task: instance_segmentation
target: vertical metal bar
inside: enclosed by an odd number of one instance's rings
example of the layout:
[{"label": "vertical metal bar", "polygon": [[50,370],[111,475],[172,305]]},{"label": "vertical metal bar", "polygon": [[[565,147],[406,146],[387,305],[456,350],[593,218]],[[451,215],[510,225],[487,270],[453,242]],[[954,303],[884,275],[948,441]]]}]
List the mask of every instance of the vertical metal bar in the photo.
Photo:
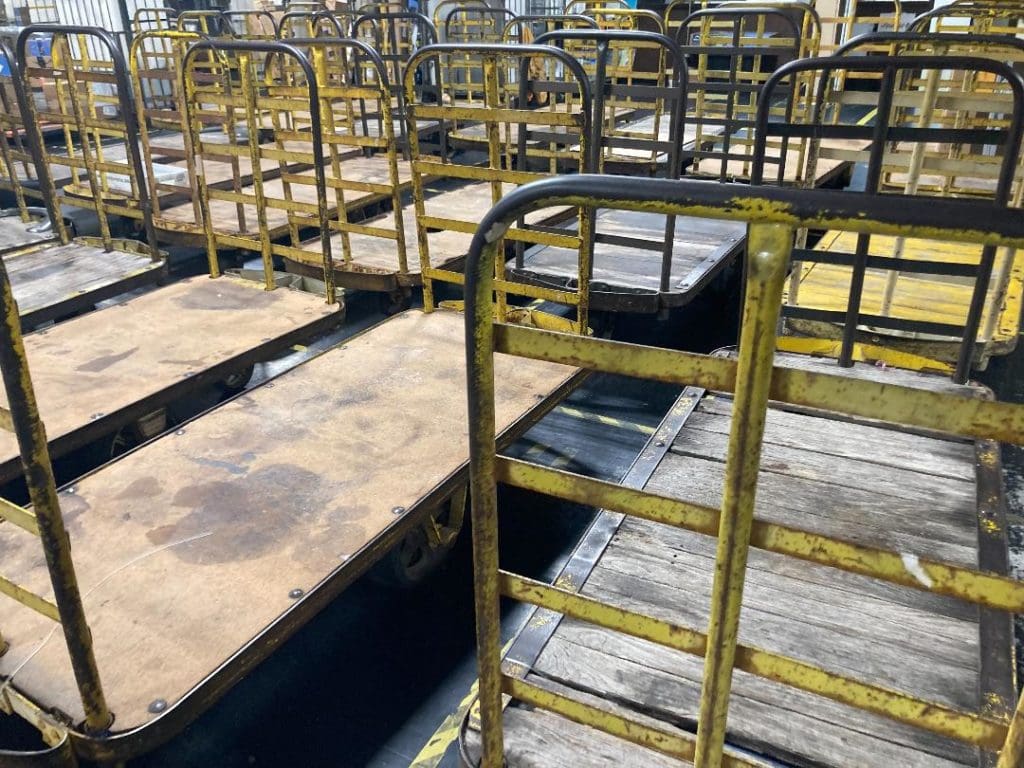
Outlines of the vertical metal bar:
[{"label": "vertical metal bar", "polygon": [[482,750],[481,768],[503,768],[501,644],[497,501],[495,470],[496,461],[493,350],[493,328],[491,298],[495,262],[503,256],[499,251],[502,239],[489,234],[479,235],[487,238],[482,257],[475,263],[470,260],[466,291],[467,371],[469,423],[473,426],[469,436],[473,566]]},{"label": "vertical metal bar", "polygon": [[[839,360],[839,365],[843,367],[853,367],[853,355],[862,297],[870,243],[870,235],[860,234],[858,238],[851,278],[851,282]],[[877,193],[882,172],[886,143],[894,94],[896,70],[890,66],[885,69],[881,80],[878,109],[868,164],[865,191],[869,194]]]},{"label": "vertical metal bar", "polygon": [[[483,93],[485,106],[497,110],[502,108],[498,70],[499,64],[496,55],[486,54],[482,58]],[[485,122],[488,152],[488,164],[494,173],[499,173],[502,166],[502,158],[500,130],[497,121],[489,118]],[[496,293],[497,317],[504,322],[507,312],[507,294],[503,288]],[[503,192],[503,182],[499,179],[492,179],[491,184],[492,204],[496,204],[501,200]],[[499,279],[504,279],[504,258],[494,260],[495,271]],[[521,123],[519,130],[521,136],[527,130],[527,126]],[[525,163],[525,158],[520,157],[520,162]],[[467,52],[467,62],[470,57]]]},{"label": "vertical metal bar", "polygon": [[1024,696],[1021,696],[1018,700],[1015,712],[1010,724],[1006,740],[1000,753],[997,768],[1018,768],[1024,764]]},{"label": "vertical metal bar", "polygon": [[722,761],[733,670],[763,437],[775,349],[776,327],[781,305],[781,297],[793,240],[793,231],[786,226],[774,224],[751,224],[749,229],[748,274],[734,404],[734,414],[729,443],[717,551],[697,735],[695,765],[699,768],[718,768]]},{"label": "vertical metal bar", "polygon": [[44,426],[41,420],[29,371],[18,310],[4,263],[0,260],[0,308],[4,316],[0,327],[0,368],[29,493],[32,502],[62,628],[85,714],[85,727],[90,732],[102,732],[110,726],[112,718],[105,699],[93,650],[91,637],[71,556],[71,547],[60,509]]}]

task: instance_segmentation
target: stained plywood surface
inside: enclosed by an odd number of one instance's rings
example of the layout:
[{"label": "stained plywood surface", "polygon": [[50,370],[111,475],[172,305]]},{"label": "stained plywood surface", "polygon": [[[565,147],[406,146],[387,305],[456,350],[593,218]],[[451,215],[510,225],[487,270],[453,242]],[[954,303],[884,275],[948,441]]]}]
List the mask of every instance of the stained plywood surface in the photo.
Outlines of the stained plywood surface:
[{"label": "stained plywood surface", "polygon": [[[755,513],[757,518],[855,542],[972,567],[978,562],[975,451],[972,442],[934,438],[774,408],[768,414]],[[746,576],[739,642],[802,660],[843,675],[966,710],[978,710],[980,648],[977,610],[959,601],[752,549]],[[729,742],[795,766],[947,768],[976,764],[978,752],[962,744],[737,671],[730,705]],[[703,667],[701,659],[565,617],[527,675],[530,681],[670,731],[681,726],[692,732],[698,714]],[[628,517],[616,532],[582,587],[582,594],[702,631],[708,624],[715,559],[715,538]],[[731,396],[708,394],[688,418],[646,486],[647,491],[714,507],[721,505],[726,447],[733,413]],[[538,741],[563,737],[580,756],[573,764],[601,766],[605,738],[591,730],[519,707],[505,718],[510,748],[527,757],[513,763],[519,766],[555,766],[554,751],[537,749]],[[873,380],[887,372],[859,364],[853,375]],[[634,748],[632,765],[660,764]],[[816,360],[809,367],[822,370],[828,363]]]},{"label": "stained plywood surface", "polygon": [[115,293],[119,284],[147,274],[155,281],[159,276],[163,261],[154,261],[150,256],[119,249],[106,251],[101,247],[75,242],[65,245],[53,244],[9,255],[5,259],[5,265],[11,280],[13,292],[22,315],[60,306],[71,301],[88,300],[91,295]]},{"label": "stained plywood surface", "polygon": [[[297,587],[308,591],[400,519],[394,508],[410,509],[468,463],[465,387],[464,318],[457,313],[412,311],[396,317],[227,404],[85,478],[60,497],[108,700],[117,717],[115,731],[150,722],[147,704],[160,697],[172,704],[293,604],[287,593]],[[0,674],[9,674],[34,653],[13,684],[47,706],[81,717],[65,649],[48,621],[5,602],[3,625],[12,648],[0,660]],[[513,424],[574,375],[573,368],[497,356],[497,429]],[[1,526],[0,539],[7,575],[48,595],[47,575],[33,542]]]},{"label": "stained plywood surface", "polygon": [[[188,383],[254,349],[291,336],[303,337],[305,329],[316,329],[338,314],[338,306],[327,306],[322,296],[284,289],[264,291],[259,283],[226,276],[215,280],[207,277],[190,278],[145,294],[124,303],[84,315],[26,336],[25,343],[41,414],[51,442],[72,439],[76,434],[140,403],[159,399],[172,387]],[[12,434],[0,431],[0,476],[6,478],[20,474],[16,444]]]}]

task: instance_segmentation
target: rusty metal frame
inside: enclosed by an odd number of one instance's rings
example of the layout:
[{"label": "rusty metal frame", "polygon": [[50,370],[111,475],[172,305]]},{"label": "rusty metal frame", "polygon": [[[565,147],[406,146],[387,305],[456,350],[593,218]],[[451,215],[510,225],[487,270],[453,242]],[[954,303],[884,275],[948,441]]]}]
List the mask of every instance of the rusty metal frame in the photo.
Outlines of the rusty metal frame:
[{"label": "rusty metal frame", "polygon": [[[406,103],[407,95],[403,86],[410,60],[418,49],[439,42],[437,26],[425,15],[409,11],[393,12],[378,12],[360,15],[351,24],[351,36],[370,45],[384,62],[392,98],[391,111],[399,126],[399,136],[403,150],[407,153],[410,143],[408,134],[409,126]],[[439,100],[440,75],[437,71],[419,72],[419,89]],[[374,70],[370,68],[363,73],[364,79],[374,76]]]},{"label": "rusty metal frame", "polygon": [[[872,56],[846,56],[793,62],[779,69],[765,85],[756,123],[756,142],[752,183],[781,183],[781,179],[766,178],[764,171],[767,144],[772,136],[782,140],[780,159],[784,168],[789,140],[811,141],[808,176],[813,176],[821,142],[830,138],[863,139],[869,148],[860,154],[867,162],[866,190],[870,193],[884,192],[885,173],[896,166],[896,146],[909,146],[911,151],[902,153],[907,159],[905,194],[927,194],[918,184],[929,146],[949,144],[966,149],[980,160],[984,153],[969,148],[979,146],[996,150],[987,175],[958,150],[955,162],[966,159],[971,168],[953,172],[986,176],[992,180],[991,200],[996,207],[1005,208],[1010,202],[1024,131],[1024,80],[1006,63],[977,56]],[[972,367],[997,251],[992,247],[983,247],[977,265],[900,258],[869,256],[870,236],[861,235],[853,255],[799,248],[794,255],[797,280],[801,261],[849,265],[853,269],[845,312],[799,306],[793,288],[783,309],[784,318],[842,323],[841,366],[851,366],[858,327],[864,324],[884,330],[936,334],[961,338],[955,380],[965,382]],[[885,311],[868,315],[860,307],[868,268],[938,275],[953,275],[973,280],[972,296],[962,326],[892,317]],[[940,118],[942,94],[937,80],[952,73],[986,73],[1005,83],[1004,99],[996,99],[993,109],[991,93],[986,97],[986,117],[961,127],[959,94],[954,96],[952,121]],[[874,125],[841,124],[832,113],[839,111],[833,87],[841,94],[849,73],[877,73],[880,84]],[[789,111],[783,119],[771,119],[769,104],[778,91],[789,90],[792,79],[812,73],[817,81],[814,118],[810,121]],[[1002,114],[1004,119],[993,121],[990,113]],[[916,73],[930,72],[924,80]],[[944,173],[941,168],[926,173]],[[904,117],[903,110],[915,110]]]},{"label": "rusty metal frame", "polygon": [[[492,204],[504,197],[506,184],[521,185],[561,171],[568,165],[585,172],[590,168],[593,104],[589,79],[579,62],[567,52],[550,46],[485,44],[481,45],[440,44],[420,49],[409,62],[404,81],[412,147],[413,188],[425,309],[429,312],[435,308],[434,281],[463,284],[462,273],[436,267],[431,263],[428,233],[433,230],[473,233],[477,222],[466,220],[465,211],[427,213],[425,192],[427,178],[489,184]],[[575,231],[539,226],[527,227],[524,221],[502,234],[511,243],[530,243],[570,249],[578,253],[578,285],[560,288],[533,286],[505,279],[504,260],[497,264],[496,311],[501,318],[509,315],[509,293],[576,307],[576,319],[569,326],[577,332],[586,332],[592,252],[593,210],[579,209]],[[443,70],[442,60],[451,56],[479,68],[483,75],[483,103],[429,103],[417,97],[415,71],[431,65]],[[448,125],[463,122],[483,124],[486,141],[486,162],[480,166],[453,163],[443,148],[437,156],[424,151],[418,136],[418,122],[436,120]],[[528,109],[527,84],[537,93],[548,92],[547,106]],[[561,71],[559,80],[531,78],[531,66]]]},{"label": "rusty metal frame", "polygon": [[[149,198],[144,181],[146,177],[139,146],[139,130],[132,86],[124,56],[119,45],[109,33],[99,28],[56,25],[33,25],[19,32],[15,48],[16,69],[21,75],[14,80],[16,93],[36,162],[36,173],[50,208],[50,215],[65,243],[68,239],[59,210],[51,166],[56,164],[68,166],[72,172],[71,189],[80,193],[61,196],[61,202],[94,211],[99,219],[101,239],[108,250],[116,246],[110,232],[110,216],[122,216],[139,222],[154,261],[160,261]],[[33,78],[55,78],[60,106],[58,111],[37,109],[28,93]],[[29,66],[27,52],[28,39],[37,34],[52,35],[54,42],[54,67]],[[46,143],[40,127],[43,120],[60,126],[64,135],[63,154],[55,152]],[[104,154],[104,142],[112,138],[123,146],[127,160],[108,159]],[[130,191],[122,194],[111,189],[109,174],[120,174],[127,180]],[[96,97],[94,86],[115,87],[115,96]],[[103,60],[94,60],[90,45],[108,56]],[[118,114],[113,118],[105,117],[104,109],[114,108]]]},{"label": "rusty metal frame", "polygon": [[[766,59],[776,57],[798,60],[804,46],[799,25],[783,8],[752,4],[744,8],[710,8],[696,11],[681,23],[676,31],[676,38],[684,55],[690,60],[690,82],[687,118],[696,128],[689,175],[715,178],[720,181],[748,179],[751,174],[755,140],[754,131],[757,109],[764,102],[763,89],[772,72],[765,71]],[[773,115],[788,115],[800,98],[802,82],[789,84],[790,93],[777,88],[770,106]],[[766,28],[770,21],[780,24],[789,33],[781,37],[768,37]],[[778,166],[782,175],[787,165],[772,153],[765,160]],[[798,173],[794,181],[799,185],[804,181]]]},{"label": "rusty metal frame", "polygon": [[[299,10],[286,12],[278,20],[276,28],[276,39],[283,40],[296,37],[305,38],[324,36],[325,29],[330,37],[332,32],[334,37],[339,39],[349,37],[349,24],[343,25],[335,12],[324,10]],[[294,28],[295,23],[300,21],[305,22],[300,34],[296,34]]]},{"label": "rusty metal frame", "polygon": [[[798,228],[832,229],[1014,247],[1024,246],[1024,219],[1005,216],[1001,207],[981,202],[683,181],[581,176],[534,183],[507,196],[481,221],[467,266],[467,352],[475,597],[483,768],[503,765],[502,708],[505,695],[660,752],[692,761],[700,768],[754,765],[746,756],[726,752],[725,739],[732,676],[735,668],[985,749],[1000,750],[998,768],[1010,768],[1024,763],[1024,697],[1010,719],[985,711],[965,712],[834,673],[736,641],[747,556],[750,546],[928,592],[952,596],[995,611],[1024,611],[1024,584],[1005,576],[862,545],[753,519],[753,507],[768,398],[775,401],[984,441],[1024,442],[1024,406],[774,366],[777,319],[793,240]],[[528,211],[553,205],[607,207],[744,221],[750,225],[749,265],[738,359],[672,351],[507,325],[493,317],[492,296],[502,233]],[[736,394],[722,506],[719,510],[501,457],[495,451],[493,357],[497,352]],[[496,486],[499,482],[719,537],[708,633],[632,612],[499,569]],[[705,658],[705,674],[696,736],[665,731],[541,688],[501,668],[500,597],[509,597]]]},{"label": "rusty metal frame", "polygon": [[[558,45],[578,57],[582,54],[591,57],[590,67],[583,66],[594,83],[605,84],[594,88],[590,167],[600,172],[609,167],[639,176],[636,169],[650,166],[651,176],[659,167],[667,178],[679,178],[685,131],[685,110],[687,98],[687,66],[678,44],[666,35],[634,30],[604,30],[564,29],[545,33],[536,39],[536,45]],[[641,305],[649,311],[657,311],[675,303],[670,297],[676,218],[668,215],[661,238],[621,235],[609,236],[600,231],[599,220],[595,221],[594,244],[607,243],[620,247],[662,251],[659,294]],[[591,285],[591,305],[613,311],[627,309],[635,311],[641,306],[637,295],[612,285],[598,289]],[[515,279],[535,285],[564,290],[571,286],[555,277],[524,268],[525,249],[517,242],[512,274]],[[631,64],[638,50],[657,50],[660,74],[653,81],[635,82]],[[617,119],[623,109],[650,116],[650,128]],[[651,153],[647,158],[625,160],[616,158],[616,149],[632,149]]]},{"label": "rusty metal frame", "polygon": [[[398,148],[391,105],[393,91],[384,60],[370,45],[355,39],[316,38],[289,41],[308,56],[318,81],[322,132],[315,129],[287,135],[293,144],[302,138],[310,144],[320,143],[326,146],[328,156],[324,171],[329,198],[328,236],[333,238],[335,280],[345,287],[392,292],[406,290],[419,279],[409,271],[408,237],[402,215],[404,184],[400,181]],[[289,260],[289,267],[307,274],[310,260],[322,246],[322,237],[303,243],[297,224],[287,244],[274,244],[272,252]],[[352,235],[379,239],[394,244],[394,261],[390,266],[368,265],[350,241]],[[350,214],[349,193],[368,194],[385,203],[393,218],[367,218]],[[362,158],[365,152],[382,159],[387,169],[387,179],[381,182],[367,180],[348,169],[347,158]],[[267,90],[268,99],[276,99],[283,95],[301,97],[294,88]],[[312,184],[314,179],[287,174],[289,184],[301,183]]]},{"label": "rusty metal frame", "polygon": [[[192,45],[185,54],[182,67],[186,88],[185,108],[191,147],[200,155],[211,150],[215,153],[237,150],[240,156],[247,155],[252,165],[253,185],[251,193],[211,188],[199,177],[199,195],[206,238],[210,274],[216,278],[220,273],[218,247],[225,246],[258,252],[262,258],[265,290],[275,290],[273,259],[275,246],[265,215],[268,203],[263,184],[262,159],[275,159],[285,165],[296,162],[312,165],[311,185],[316,189],[316,203],[312,205],[294,200],[288,188],[290,181],[303,182],[297,176],[282,170],[286,190],[284,198],[272,202],[288,211],[293,232],[298,233],[299,221],[320,231],[326,299],[329,304],[336,303],[323,144],[314,138],[308,154],[261,147],[259,136],[263,110],[270,107],[288,112],[297,106],[308,114],[309,135],[323,137],[321,88],[312,63],[295,44],[275,41],[202,40]],[[211,147],[200,134],[200,102],[212,100],[224,108],[230,121],[238,111],[247,127],[248,140],[245,148],[222,144]],[[205,92],[199,95],[191,71],[202,52],[232,57],[240,79],[237,89],[216,94]],[[223,200],[235,203],[240,210],[240,226],[245,224],[243,206],[256,208],[257,230],[252,235],[244,231],[226,232],[211,217],[209,206],[210,200]],[[302,71],[302,82],[296,85],[280,84],[278,99],[260,99],[259,71],[271,72],[271,59],[285,61]],[[301,132],[295,125],[274,123],[275,142],[282,143],[289,138],[302,140]]]},{"label": "rusty metal frame", "polygon": [[[36,189],[30,182],[34,180],[36,171],[35,158],[27,137],[27,128],[23,118],[17,93],[20,75],[16,67],[16,59],[6,39],[0,38],[0,54],[8,63],[11,75],[0,79],[0,188],[11,192],[15,198],[15,208],[11,211],[1,211],[0,216],[16,216],[27,226],[32,225],[38,236],[21,243],[0,243],[0,251],[10,251],[61,237],[60,227],[64,223],[55,224],[51,218],[53,209],[42,189]],[[30,206],[28,201],[43,204]],[[66,230],[62,233],[64,238],[68,236]]]}]

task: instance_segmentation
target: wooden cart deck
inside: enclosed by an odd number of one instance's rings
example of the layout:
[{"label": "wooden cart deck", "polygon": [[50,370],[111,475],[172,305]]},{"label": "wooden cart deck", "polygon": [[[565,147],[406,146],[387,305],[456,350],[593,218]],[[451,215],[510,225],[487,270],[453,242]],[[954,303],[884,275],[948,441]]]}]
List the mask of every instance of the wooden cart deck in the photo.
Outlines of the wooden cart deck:
[{"label": "wooden cart deck", "polygon": [[[894,317],[954,325],[964,324],[974,287],[969,280],[923,274],[900,274],[889,315]],[[983,359],[992,355],[1007,354],[1015,347],[1020,331],[1022,296],[1024,289],[1024,254],[1012,251],[1010,264],[1004,264],[1009,276],[1002,286],[994,277],[989,288],[979,341],[979,352]],[[798,305],[818,309],[846,311],[852,268],[836,264],[802,262],[799,275]],[[903,258],[913,261],[923,260],[977,265],[981,248],[911,238],[903,240]],[[900,338],[893,333],[879,332],[886,336],[888,345],[918,354],[945,361],[955,360],[960,339]],[[868,270],[865,276],[861,312],[880,316],[887,278],[882,270]],[[828,232],[815,246],[815,250],[855,253],[857,237],[851,233]],[[839,329],[826,323],[789,319],[786,325],[797,331],[838,339]],[[870,254],[892,257],[896,238],[876,236],[871,239]],[[1005,248],[997,252],[995,275],[999,274],[1007,257]],[[983,332],[993,310],[991,337],[985,337]],[[865,331],[865,339],[876,334]]]},{"label": "wooden cart deck", "polygon": [[99,244],[74,241],[66,245],[48,244],[6,255],[4,259],[23,325],[29,327],[90,308],[97,302],[114,297],[141,286],[159,281],[164,275],[164,260],[155,261],[144,251],[144,246],[133,241],[115,241],[116,247],[108,252]]},{"label": "wooden cart deck", "polygon": [[[998,534],[983,534],[980,510],[1001,487],[998,462],[982,460],[981,449],[968,441],[943,439],[773,407],[768,414],[756,510],[757,519],[983,570],[1006,572],[1001,510],[993,520]],[[991,636],[992,622],[980,623],[978,610],[969,604],[751,548],[740,626],[740,642],[787,655],[838,673],[975,712],[989,691],[1015,698],[1009,621]],[[695,730],[704,659],[546,611],[534,615],[505,658],[507,667],[531,682],[671,732]],[[728,744],[778,761],[769,765],[951,768],[978,764],[978,752],[958,743],[736,670],[730,707]],[[582,594],[684,626],[706,627],[715,559],[715,538],[602,511],[556,583],[578,585]],[[624,484],[713,507],[720,507],[732,398],[688,387]],[[503,716],[508,766],[669,766],[681,763],[553,715],[512,704]],[[892,383],[957,391],[947,379],[859,364],[851,375]],[[837,373],[832,362],[780,354],[779,364]],[[475,752],[476,733],[467,740]]]},{"label": "wooden cart deck", "polygon": [[[815,187],[830,187],[844,183],[855,161],[866,160],[869,143],[862,140],[829,138],[819,141],[819,156],[815,166],[813,179],[806,179],[807,169],[795,142],[787,150],[785,167],[781,183]],[[750,178],[753,168],[753,153],[750,139],[740,137],[730,150],[732,154],[749,156],[727,161],[724,174],[727,180],[745,181]],[[713,153],[721,150],[714,148],[706,159],[700,160],[690,168],[689,175],[696,178],[719,178],[722,171],[722,158]],[[779,184],[779,170],[781,151],[779,145],[773,143],[766,147],[766,160],[763,174],[765,184]]]},{"label": "wooden cart deck", "polygon": [[[261,283],[227,276],[213,280],[207,277],[190,278],[27,336],[25,343],[52,455],[58,456],[125,425],[204,384],[212,384],[232,372],[340,322],[342,307],[326,305],[324,297],[287,289],[264,291]],[[3,431],[0,435],[0,483],[20,476],[22,472],[14,435]]]},{"label": "wooden cart deck", "polygon": [[19,249],[38,244],[56,240],[56,235],[53,231],[41,232],[31,232],[30,227],[39,225],[42,221],[38,219],[28,222],[23,222],[15,211],[10,211],[11,215],[0,214],[0,255]]},{"label": "wooden cart deck", "polygon": [[[60,497],[107,699],[115,715],[113,747],[130,751],[129,740],[167,737],[167,722],[223,693],[224,673],[231,683],[281,642],[466,479],[468,457],[465,382],[464,318],[458,313],[410,311],[386,321],[78,481]],[[12,647],[0,660],[0,675],[15,675],[10,684],[37,702],[81,720],[82,714],[65,647],[48,621],[12,603],[5,603],[4,632]],[[497,424],[509,441],[580,379],[575,368],[504,357],[498,360]],[[1,526],[0,542],[11,577],[49,596],[48,575],[36,547],[14,542],[11,526]],[[41,378],[47,367],[34,365]]]},{"label": "wooden cart deck", "polygon": [[[408,272],[399,272],[396,241],[381,237],[353,233],[349,235],[352,260],[347,266],[343,261],[343,247],[339,233],[332,236],[332,257],[336,265],[335,277],[338,285],[344,288],[389,291],[422,284],[422,273],[418,247],[415,205],[409,202],[401,210],[406,244]],[[454,184],[443,180],[425,185],[424,208],[426,216],[450,216],[453,211],[477,211],[482,216],[493,204],[491,184],[487,182]],[[440,269],[461,271],[473,234],[451,230],[428,231],[431,266]],[[309,259],[283,258],[290,271],[315,277],[322,274],[322,245],[317,237],[303,244],[303,248],[309,252]],[[564,219],[571,209],[563,206],[535,212],[525,218],[528,224],[552,224]],[[364,223],[393,231],[395,225],[394,212]],[[515,185],[504,183],[503,194],[510,192]]]},{"label": "wooden cart deck", "polygon": [[[746,241],[746,227],[743,223],[688,217],[677,217],[675,228],[670,291],[662,293],[660,289],[663,257],[661,250],[646,250],[601,242],[595,245],[590,292],[590,307],[596,310],[645,312],[650,313],[687,304],[742,252]],[[566,249],[545,246],[529,249],[524,255],[522,269],[509,264],[509,272],[515,279],[534,284],[564,286],[577,279],[579,269],[575,253]],[[598,213],[596,231],[609,236],[641,237],[656,241],[664,239],[665,216],[655,214],[604,209]]]},{"label": "wooden cart deck", "polygon": [[[205,236],[201,224],[197,224],[192,201],[162,209],[154,221],[160,238],[169,242],[200,246],[205,245]],[[374,184],[390,184],[388,161],[385,155],[375,155],[370,157],[353,157],[344,160],[343,171],[347,177]],[[213,222],[225,222],[224,226],[216,225],[218,229],[230,234],[238,234],[237,204],[226,200],[212,199],[207,202]],[[277,206],[266,209],[265,221],[270,230],[271,239],[277,240],[288,236],[288,212]],[[370,192],[349,192],[345,193],[347,210],[354,211],[385,199],[386,195]],[[316,204],[316,188],[311,184],[291,184],[292,200]],[[284,184],[280,178],[270,178],[264,182],[265,196],[274,199],[284,199]],[[408,164],[399,163],[399,183],[405,187],[412,183]],[[246,206],[247,223],[253,232],[257,232],[254,206]],[[334,195],[328,192],[329,213],[332,217],[337,211]],[[312,177],[314,172],[308,169],[295,175]],[[254,194],[250,185],[240,190],[245,194]]]}]

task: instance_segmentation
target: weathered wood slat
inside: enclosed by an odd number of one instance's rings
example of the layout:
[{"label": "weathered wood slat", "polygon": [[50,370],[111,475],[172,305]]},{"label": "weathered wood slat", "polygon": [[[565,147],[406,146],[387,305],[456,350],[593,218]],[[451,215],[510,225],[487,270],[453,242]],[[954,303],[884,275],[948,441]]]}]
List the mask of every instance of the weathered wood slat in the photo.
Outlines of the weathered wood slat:
[{"label": "weathered wood slat", "polygon": [[[816,435],[808,428],[806,446],[792,447],[768,441],[762,446],[761,471],[830,484],[838,494],[840,488],[868,489],[881,500],[888,497],[911,500],[920,503],[928,503],[936,496],[945,497],[949,502],[970,506],[974,500],[973,483],[960,479],[922,473],[883,463],[850,458],[817,450],[817,445],[826,442],[829,437],[824,433]],[[727,431],[707,431],[686,426],[680,433],[671,450],[677,455],[704,458],[724,463],[729,440]],[[845,440],[844,434],[840,439],[833,439],[834,444]]]},{"label": "weathered wood slat", "polygon": [[[975,534],[962,521],[971,519],[974,505],[951,506],[944,498],[936,498],[928,511],[927,528],[922,524],[920,504],[893,497],[880,500],[868,490],[848,488],[841,493],[833,493],[829,483],[764,472],[760,476],[756,512],[759,519],[811,530],[857,543],[919,554],[928,551],[937,559],[959,565],[975,565]],[[663,460],[658,472],[647,486],[650,491],[713,507],[720,507],[725,465],[718,461],[681,456],[669,453]]]},{"label": "weathered wood slat", "polygon": [[[944,478],[955,478],[974,483],[974,471],[971,463],[972,447],[968,442],[950,440],[943,442],[894,429],[849,423],[842,426],[843,440],[832,439],[831,435],[817,428],[818,418],[773,407],[768,413],[765,436],[765,442],[797,448],[803,448],[830,455],[862,460],[886,466],[894,466]],[[701,401],[698,411],[687,421],[687,428],[704,430],[727,434],[732,413],[732,398],[708,396]]]},{"label": "weathered wood slat", "polygon": [[[735,673],[729,723],[729,741],[803,766],[941,768],[973,763],[974,749],[875,717],[859,713],[816,696],[791,689],[742,673]],[[537,676],[549,677],[569,685],[602,692],[607,700],[618,699],[669,722],[695,721],[699,706],[702,660],[644,641],[594,630],[581,623],[566,620],[563,629],[553,638],[536,666]]]},{"label": "weathered wood slat", "polygon": [[[940,621],[925,621],[919,613],[889,605],[870,611],[828,604],[802,595],[801,584],[786,583],[766,575],[751,575],[746,584],[740,635],[742,642],[820,666],[834,672],[969,709],[977,699],[972,685],[976,675],[977,638],[962,638],[957,642],[937,637],[931,645],[943,645],[929,652],[927,629]],[[619,549],[607,551],[601,567],[592,574],[583,593],[702,631],[708,624],[713,570],[706,574],[698,557],[692,566],[679,551],[668,566],[657,558]],[[905,641],[901,646],[898,622],[903,617]]]}]

